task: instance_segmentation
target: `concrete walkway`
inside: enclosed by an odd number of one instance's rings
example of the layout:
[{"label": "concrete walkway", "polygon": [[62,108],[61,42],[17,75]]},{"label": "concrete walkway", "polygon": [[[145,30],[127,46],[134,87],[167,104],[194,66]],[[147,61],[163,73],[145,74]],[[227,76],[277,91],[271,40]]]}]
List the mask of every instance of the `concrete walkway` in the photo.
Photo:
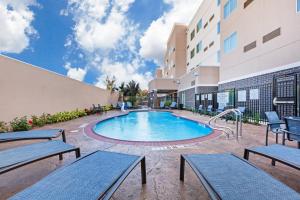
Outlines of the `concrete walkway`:
[{"label": "concrete walkway", "polygon": [[[208,199],[208,195],[197,178],[189,167],[186,168],[186,178],[184,183],[179,182],[179,162],[180,154],[189,153],[214,153],[233,152],[242,157],[244,148],[249,147],[263,145],[265,138],[265,126],[257,126],[246,124],[243,127],[243,138],[238,142],[234,139],[228,140],[224,135],[201,142],[181,145],[163,146],[148,146],[119,144],[100,141],[91,138],[85,135],[84,131],[84,127],[88,124],[94,121],[111,116],[118,115],[119,111],[111,111],[106,114],[89,116],[71,121],[43,127],[43,129],[52,128],[62,128],[66,130],[67,138],[67,142],[80,147],[83,155],[96,150],[103,150],[133,154],[143,154],[146,156],[147,176],[147,184],[142,187],[140,177],[140,168],[135,169],[131,175],[126,180],[115,194],[113,199],[118,200],[158,199],[163,200],[190,199]],[[0,199],[5,199],[33,184],[54,170],[67,163],[74,161],[75,157],[73,153],[65,156],[65,160],[59,161],[57,157],[48,159],[23,167],[0,176]],[[269,159],[252,155],[251,154],[250,161],[270,174],[300,193],[300,174],[297,170],[278,164],[273,168]],[[174,111],[179,115],[188,117],[203,122],[207,122],[209,118],[199,116],[187,111]],[[0,149],[31,143],[26,141],[20,142],[1,144]],[[274,143],[275,137],[271,134],[269,142]],[[296,143],[288,142],[287,145],[296,147]],[[227,123],[232,127],[232,122]]]}]

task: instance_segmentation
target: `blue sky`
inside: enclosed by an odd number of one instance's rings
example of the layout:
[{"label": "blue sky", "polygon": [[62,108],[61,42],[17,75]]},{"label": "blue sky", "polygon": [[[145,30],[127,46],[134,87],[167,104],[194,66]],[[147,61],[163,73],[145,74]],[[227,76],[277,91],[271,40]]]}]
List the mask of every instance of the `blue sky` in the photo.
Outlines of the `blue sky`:
[{"label": "blue sky", "polygon": [[127,82],[132,79],[138,81],[143,88],[147,88],[147,82],[152,79],[156,67],[162,64],[163,53],[165,49],[165,44],[174,22],[187,23],[202,1],[182,0],[87,0],[83,1],[77,0],[63,0],[59,1],[39,0],[5,0],[0,2],[0,26],[4,28],[4,34],[0,38],[0,53],[70,77],[100,87],[104,87],[103,82],[106,76],[115,76],[119,83],[123,81]]}]

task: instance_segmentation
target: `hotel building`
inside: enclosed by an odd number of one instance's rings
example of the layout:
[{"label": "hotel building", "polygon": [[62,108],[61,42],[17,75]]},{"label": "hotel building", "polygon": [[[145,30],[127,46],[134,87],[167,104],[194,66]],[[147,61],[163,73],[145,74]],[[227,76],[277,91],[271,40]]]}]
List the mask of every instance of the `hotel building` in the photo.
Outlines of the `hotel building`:
[{"label": "hotel building", "polygon": [[187,26],[182,24],[175,24],[172,30],[167,43],[167,48],[164,57],[164,67],[156,69],[156,78],[149,82],[149,105],[152,107],[159,107],[159,102],[165,100],[177,101],[177,97],[178,83],[179,79],[182,75],[186,74],[186,38]]},{"label": "hotel building", "polygon": [[300,85],[300,0],[276,0],[276,4],[273,0],[204,0],[187,28],[186,37],[186,73],[176,78],[178,98],[177,102],[187,109],[197,108],[200,104],[204,106],[213,105],[215,110],[221,103],[229,108],[241,106],[245,107],[248,115],[257,115],[263,120],[265,111],[276,110],[281,116],[300,115],[300,99],[299,95]]},{"label": "hotel building", "polygon": [[156,78],[149,83],[150,107],[158,107],[159,101],[172,100],[182,104],[184,108],[193,108],[195,105],[195,94],[202,92],[217,91],[217,86],[219,79],[220,51],[220,1],[205,0],[200,6],[192,20],[188,26],[180,24],[175,24],[172,30],[167,44],[167,48],[164,59],[164,67],[156,70]]},{"label": "hotel building", "polygon": [[191,21],[188,26],[187,33],[186,59],[187,73],[180,77],[180,83],[178,87],[178,101],[187,109],[191,109],[200,104],[200,94],[206,93],[202,96],[202,100],[209,104],[211,100],[209,93],[218,91],[219,72],[220,60],[220,1],[204,0]]},{"label": "hotel building", "polygon": [[235,93],[235,107],[240,106],[245,106],[250,113],[259,113],[262,119],[265,111],[276,110],[281,116],[294,115],[299,115],[299,91],[300,67],[300,0],[276,0],[276,2],[269,0],[222,0],[221,3],[221,61],[220,74],[219,91],[227,91]]}]

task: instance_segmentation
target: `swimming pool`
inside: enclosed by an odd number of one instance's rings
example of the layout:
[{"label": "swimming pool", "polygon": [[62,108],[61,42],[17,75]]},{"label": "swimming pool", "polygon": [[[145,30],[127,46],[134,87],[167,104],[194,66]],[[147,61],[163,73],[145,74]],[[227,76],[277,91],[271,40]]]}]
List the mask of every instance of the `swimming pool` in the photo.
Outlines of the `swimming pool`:
[{"label": "swimming pool", "polygon": [[119,140],[134,141],[153,142],[164,141],[175,141],[193,139],[201,137],[208,135],[213,132],[211,128],[203,124],[175,116],[169,112],[130,112],[129,114],[117,117],[102,121],[98,123],[93,127],[93,131],[97,134],[106,137]]}]

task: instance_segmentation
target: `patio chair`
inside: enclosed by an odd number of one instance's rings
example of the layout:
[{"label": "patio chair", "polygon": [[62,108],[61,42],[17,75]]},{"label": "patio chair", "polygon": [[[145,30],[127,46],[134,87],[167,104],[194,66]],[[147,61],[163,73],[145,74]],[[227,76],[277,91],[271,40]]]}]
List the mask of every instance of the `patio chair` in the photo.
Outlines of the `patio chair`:
[{"label": "patio chair", "polygon": [[129,108],[129,109],[133,107],[131,102],[129,101],[127,102],[126,103],[127,108]]},{"label": "patio chair", "polygon": [[271,199],[274,200],[299,200],[300,196],[297,192],[287,186],[274,178],[270,175],[241,158],[232,154],[193,154],[189,155],[181,155],[180,174],[180,180],[184,182],[184,176],[185,160],[189,164],[207,191],[211,199],[236,200],[254,200],[252,199],[267,200]]},{"label": "patio chair", "polygon": [[92,106],[92,111],[95,113],[99,113],[101,112],[100,108],[101,109],[98,105],[98,107],[94,105],[96,104],[92,104],[93,108]]},{"label": "patio chair", "polygon": [[265,112],[266,118],[267,116],[268,124],[267,122],[266,137],[265,144],[267,147],[268,143],[269,128],[271,131],[271,132],[275,134],[276,136],[276,144],[278,144],[278,135],[283,133],[281,125],[285,124],[285,122],[279,119],[279,118],[276,112],[274,111],[270,111],[272,112]]},{"label": "patio chair", "polygon": [[225,110],[225,106],[223,105],[219,105],[217,110],[216,111],[218,114],[221,113]]},{"label": "patio chair", "polygon": [[212,112],[213,105],[212,107],[212,105],[208,105],[207,109],[205,110],[210,113]]},{"label": "patio chair", "polygon": [[108,111],[105,111],[104,107],[99,104],[98,103],[98,108],[100,113],[106,112],[105,113]]},{"label": "patio chair", "polygon": [[275,144],[273,145],[267,146],[263,146],[251,148],[246,148],[244,152],[244,158],[248,160],[249,158],[249,153],[251,153],[259,155],[264,157],[269,158],[272,160],[272,165],[275,166],[275,162],[279,162],[286,165],[296,169],[300,170],[300,149],[285,146],[283,145]]},{"label": "patio chair", "polygon": [[50,129],[46,130],[39,130],[23,131],[15,132],[1,133],[0,136],[0,143],[7,142],[9,142],[21,140],[25,140],[42,139],[46,139],[51,140],[51,139],[59,137],[61,135],[64,142],[66,142],[66,140],[65,133],[63,129]]},{"label": "patio chair", "polygon": [[117,108],[121,109],[122,107],[123,102],[117,102]]},{"label": "patio chair", "polygon": [[165,102],[163,101],[161,102],[160,103],[160,109],[163,109],[165,106]]},{"label": "patio chair", "polygon": [[172,102],[170,106],[171,109],[175,109],[177,107],[177,103],[176,102]]},{"label": "patio chair", "polygon": [[290,141],[297,141],[299,150],[300,148],[300,117],[287,117],[285,118],[286,126],[286,130],[283,130],[284,134],[283,139],[283,144],[285,144],[285,140],[286,140],[285,134],[287,135],[287,139]]},{"label": "patio chair", "polygon": [[96,151],[81,158],[68,165],[57,170],[52,173],[30,187],[10,198],[11,200],[32,199],[30,200],[41,199],[45,200],[62,199],[86,199],[90,200],[103,199],[110,199],[114,193],[134,168],[141,162],[141,168],[142,184],[146,183],[145,156],[139,156],[101,151]]},{"label": "patio chair", "polygon": [[[236,109],[240,111],[241,112],[241,116],[238,117],[241,117],[243,120],[243,116],[245,112],[246,108],[247,107],[237,107]],[[234,119],[235,117],[236,116],[232,113],[226,116],[226,122],[230,119]]]},{"label": "patio chair", "polygon": [[237,111],[238,109],[240,111],[243,116],[246,110],[246,107],[237,107]]},{"label": "patio chair", "polygon": [[62,154],[70,152],[75,151],[76,157],[80,157],[80,149],[66,143],[58,140],[53,140],[55,141],[50,141],[31,144],[8,149],[0,151],[0,174],[2,174],[15,169],[31,163],[51,157],[59,155],[59,159],[62,160]]},{"label": "patio chair", "polygon": [[204,105],[199,105],[198,110],[199,113],[202,113],[204,111],[203,106]]}]

